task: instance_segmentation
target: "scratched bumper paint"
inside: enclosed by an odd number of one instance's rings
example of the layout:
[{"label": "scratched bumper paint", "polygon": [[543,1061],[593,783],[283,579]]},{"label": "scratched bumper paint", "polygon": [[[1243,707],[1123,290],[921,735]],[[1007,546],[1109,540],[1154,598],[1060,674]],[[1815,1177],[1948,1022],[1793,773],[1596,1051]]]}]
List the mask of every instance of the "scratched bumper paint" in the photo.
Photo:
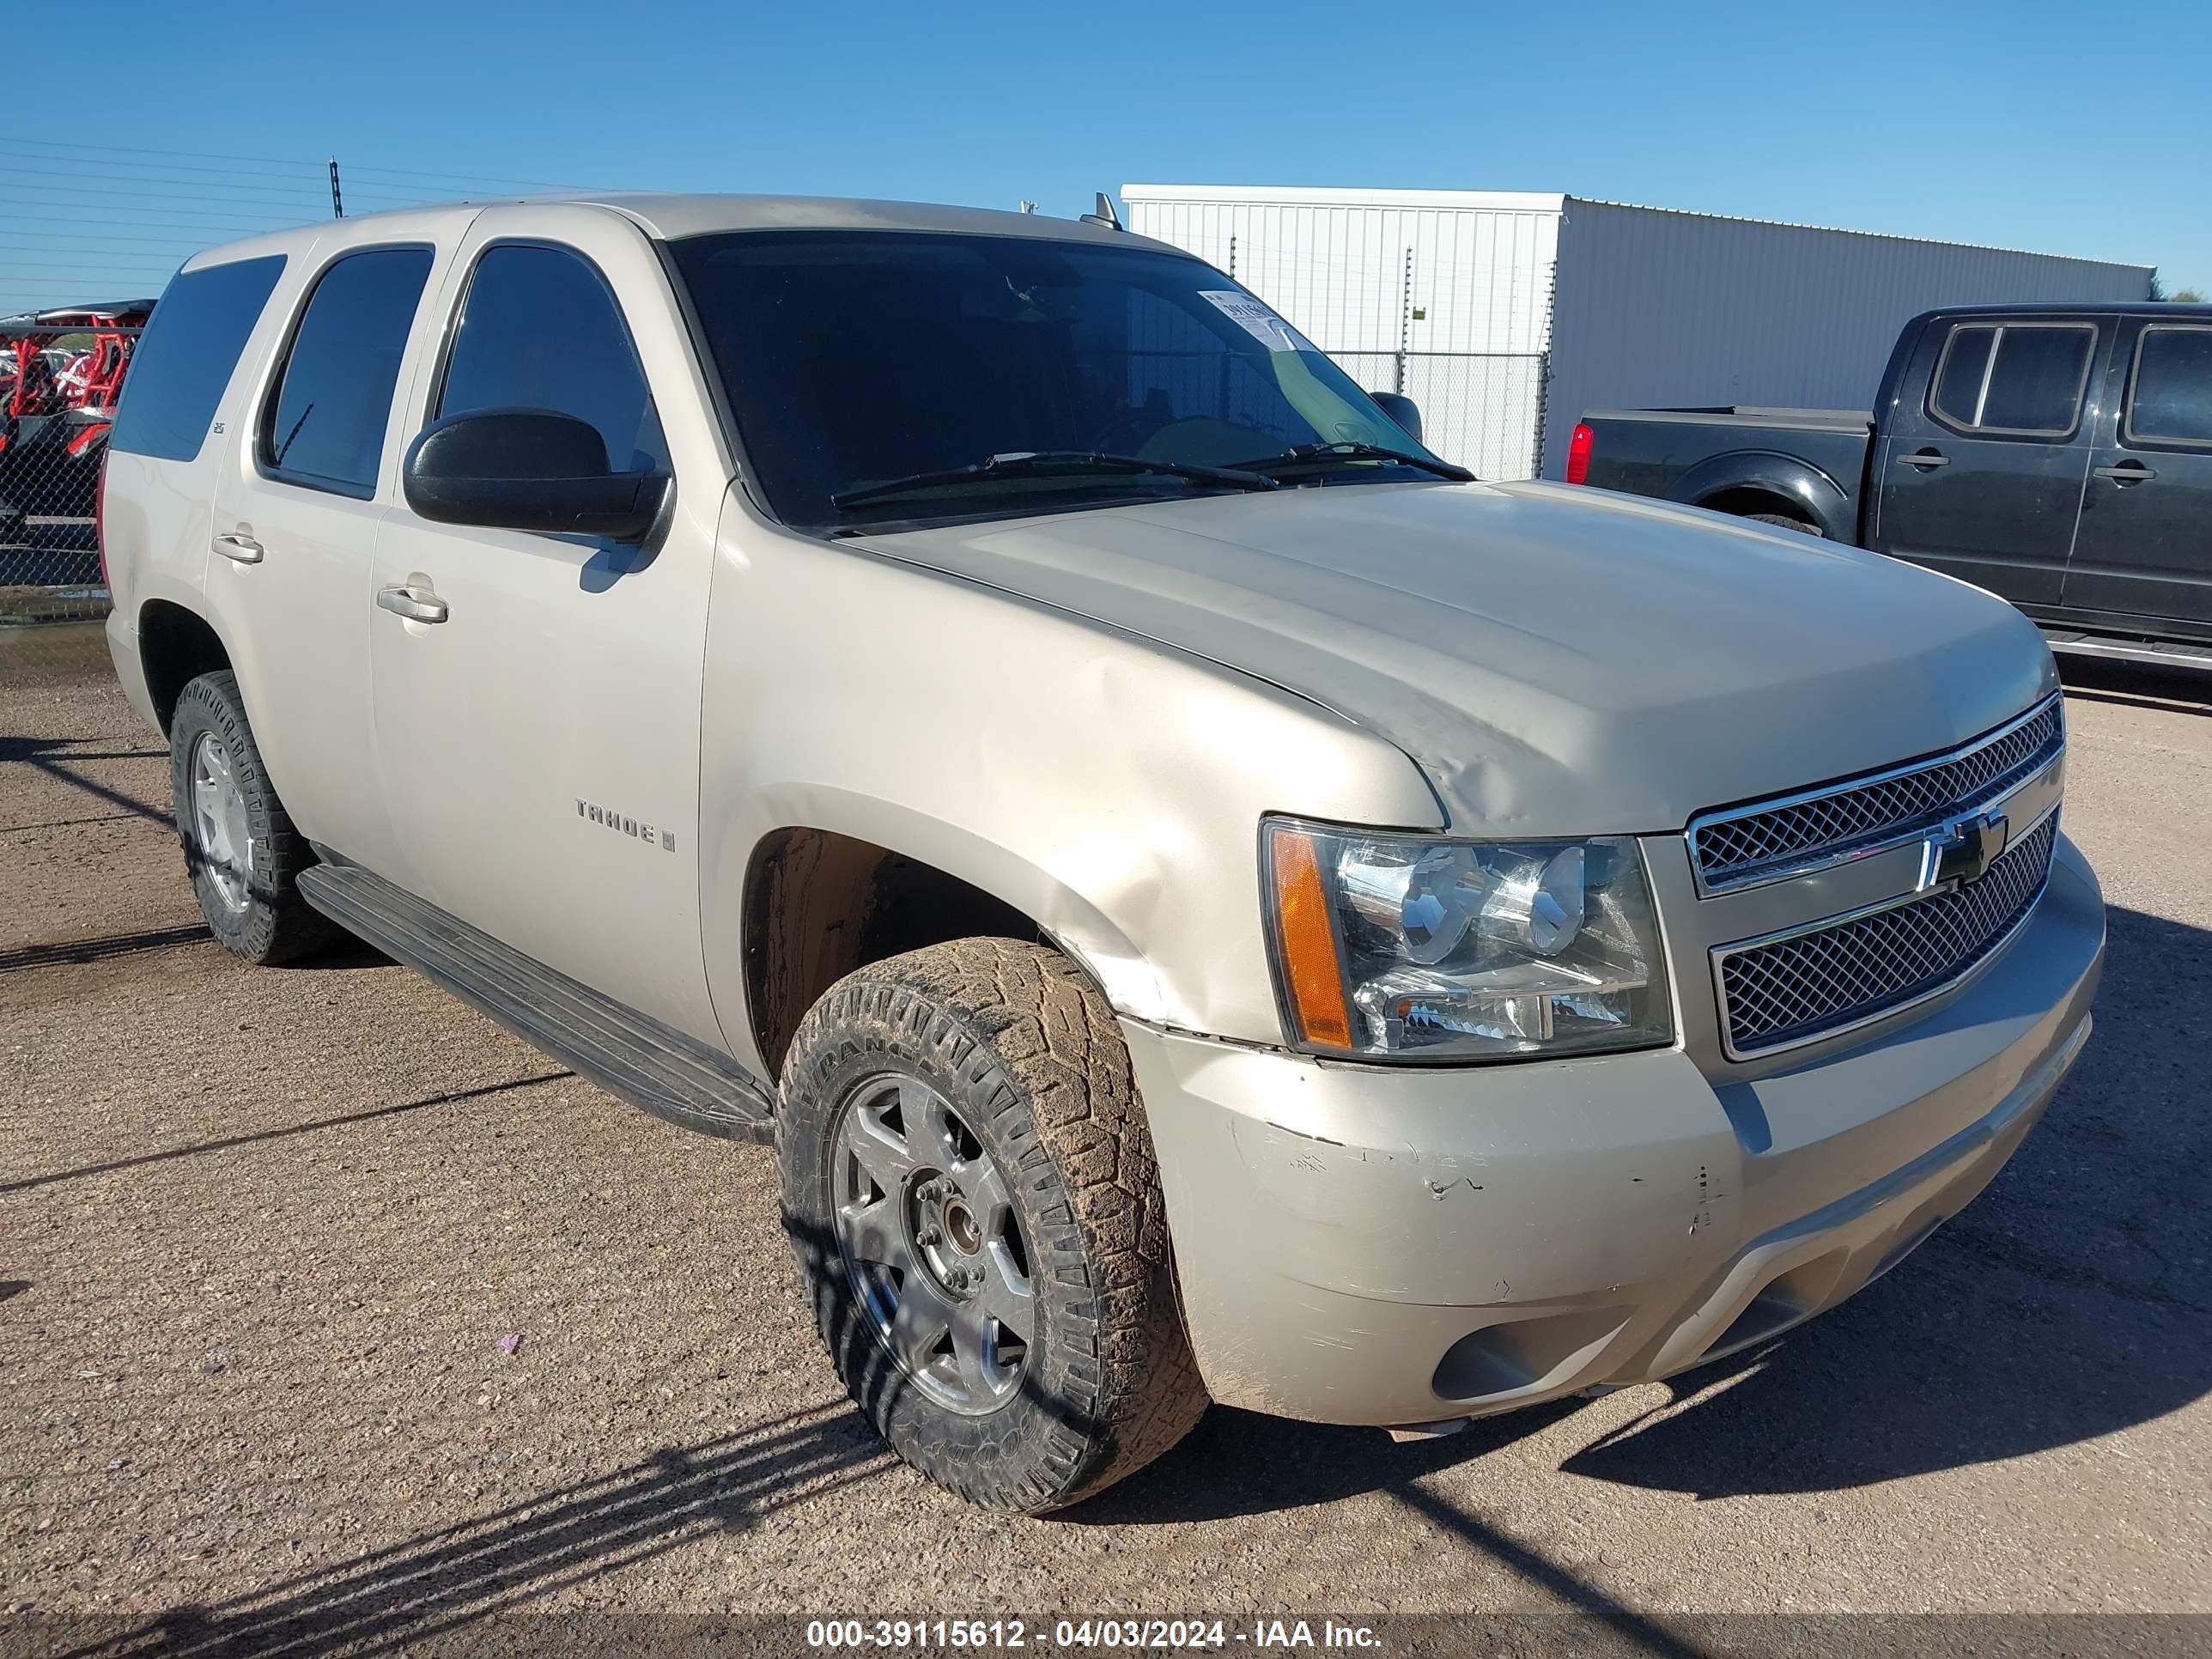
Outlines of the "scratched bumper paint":
[{"label": "scratched bumper paint", "polygon": [[2031,925],[1991,966],[1933,1012],[1838,1056],[1740,1081],[1723,1066],[1710,1077],[1681,1049],[1534,1064],[1443,1069],[1342,1065],[1125,1025],[1160,1156],[1186,1320],[1209,1389],[1223,1402],[1316,1421],[1406,1425],[1511,1409],[1593,1384],[1646,1381],[1735,1351],[1835,1304],[1887,1269],[1984,1187],[2039,1117],[2084,1042],[2104,946],[2102,901],[2085,862],[2066,848]]}]

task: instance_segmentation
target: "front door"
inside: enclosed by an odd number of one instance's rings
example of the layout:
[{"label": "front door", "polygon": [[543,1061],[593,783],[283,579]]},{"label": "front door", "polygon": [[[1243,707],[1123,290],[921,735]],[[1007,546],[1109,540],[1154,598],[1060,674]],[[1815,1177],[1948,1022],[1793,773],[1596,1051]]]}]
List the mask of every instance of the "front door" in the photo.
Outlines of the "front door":
[{"label": "front door", "polygon": [[676,480],[672,510],[646,544],[430,523],[397,505],[378,538],[371,632],[378,763],[402,844],[392,879],[532,957],[701,1040],[719,1043],[699,948],[697,824],[701,683],[714,531],[727,480],[719,442],[697,393],[675,300],[647,240],[624,220],[583,208],[488,208],[464,242],[446,302],[453,322],[444,363],[425,362],[414,398],[422,422],[474,409],[521,406],[571,414],[599,430],[615,469],[670,468]]},{"label": "front door", "polygon": [[1929,329],[1907,382],[1929,386],[1922,402],[1896,409],[1875,458],[1876,550],[1947,572],[2025,606],[2055,606],[2060,600],[2088,455],[2084,398],[2104,326],[2093,319],[2011,320],[1971,317]]},{"label": "front door", "polygon": [[2212,629],[2212,325],[2129,319],[2119,336],[2111,378],[2112,398],[2121,409],[2114,442],[2094,452],[2077,538],[2063,599],[2067,611],[2142,619],[2152,630],[2168,623]]}]

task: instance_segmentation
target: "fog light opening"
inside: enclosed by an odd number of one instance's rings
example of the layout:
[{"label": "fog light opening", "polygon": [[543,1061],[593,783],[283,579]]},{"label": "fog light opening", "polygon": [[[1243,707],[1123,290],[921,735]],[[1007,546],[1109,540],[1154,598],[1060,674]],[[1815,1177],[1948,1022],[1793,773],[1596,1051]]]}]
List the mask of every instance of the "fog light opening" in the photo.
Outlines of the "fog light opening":
[{"label": "fog light opening", "polygon": [[1501,1322],[1474,1331],[1453,1344],[1442,1358],[1432,1377],[1432,1391],[1441,1399],[1464,1403],[1561,1386],[1587,1369],[1627,1323],[1620,1309],[1585,1309]]}]

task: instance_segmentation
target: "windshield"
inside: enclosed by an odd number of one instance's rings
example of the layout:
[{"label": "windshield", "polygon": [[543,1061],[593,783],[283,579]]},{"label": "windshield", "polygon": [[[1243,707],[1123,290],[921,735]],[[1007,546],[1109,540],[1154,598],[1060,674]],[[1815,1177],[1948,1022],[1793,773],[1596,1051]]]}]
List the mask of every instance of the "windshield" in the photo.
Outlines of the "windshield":
[{"label": "windshield", "polygon": [[[1021,237],[849,230],[713,234],[669,244],[704,331],[757,487],[777,517],[796,526],[836,529],[918,520],[1053,511],[1266,486],[1267,480],[1224,471],[1310,445],[1367,445],[1435,462],[1340,370],[1231,279],[1194,258],[1156,250]],[[1435,474],[1382,459],[1344,454],[1300,468],[1295,482],[1409,482]]]}]

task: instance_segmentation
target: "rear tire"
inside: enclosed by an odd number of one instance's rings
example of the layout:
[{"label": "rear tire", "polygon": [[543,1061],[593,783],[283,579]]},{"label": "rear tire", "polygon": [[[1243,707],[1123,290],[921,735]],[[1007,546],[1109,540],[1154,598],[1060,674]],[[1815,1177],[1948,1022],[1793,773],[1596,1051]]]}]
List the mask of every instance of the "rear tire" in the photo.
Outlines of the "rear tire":
[{"label": "rear tire", "polygon": [[1817,526],[1801,519],[1788,514],[1763,513],[1743,515],[1750,520],[1812,536],[1817,538],[1823,538],[1824,533]]},{"label": "rear tire", "polygon": [[1140,1468],[1184,1437],[1208,1403],[1176,1309],[1165,1215],[1148,1130],[1113,1012],[1068,960],[1048,948],[979,938],[933,947],[865,967],[830,988],[803,1020],[785,1064],[776,1131],[786,1225],[823,1338],[853,1398],[894,1449],[927,1476],[969,1501],[1001,1510],[1037,1514],[1079,1501]]},{"label": "rear tire", "polygon": [[331,944],[341,930],[307,905],[296,889],[296,876],[318,860],[286,813],[260,759],[233,672],[223,671],[195,678],[180,692],[171,720],[172,781],[175,819],[189,876],[210,929],[225,947],[247,962],[263,965],[293,959]]}]

